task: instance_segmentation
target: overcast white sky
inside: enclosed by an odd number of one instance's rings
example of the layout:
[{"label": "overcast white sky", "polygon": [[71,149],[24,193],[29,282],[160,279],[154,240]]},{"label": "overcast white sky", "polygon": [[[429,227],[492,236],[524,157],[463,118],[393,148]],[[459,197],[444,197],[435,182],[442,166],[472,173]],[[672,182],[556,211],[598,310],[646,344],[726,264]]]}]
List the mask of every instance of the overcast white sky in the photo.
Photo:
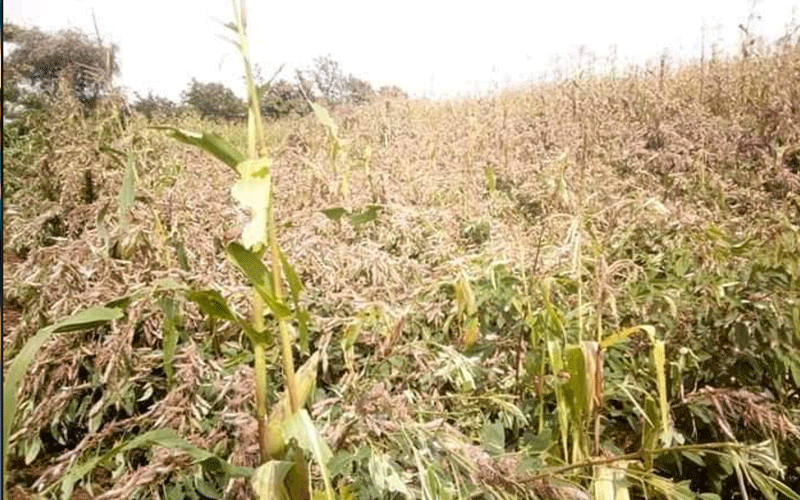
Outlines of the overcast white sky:
[{"label": "overcast white sky", "polygon": [[[736,25],[747,20],[753,0],[678,0],[653,2],[644,0],[563,0],[544,2],[529,0],[456,1],[418,0],[383,2],[370,0],[248,1],[252,58],[262,66],[267,77],[283,62],[288,66],[281,76],[292,79],[291,68],[307,66],[315,56],[331,54],[346,73],[352,73],[377,87],[395,83],[415,97],[436,97],[465,95],[537,78],[556,64],[566,65],[582,44],[604,61],[616,44],[618,66],[656,58],[667,48],[674,58],[700,57],[701,28],[705,23],[707,47],[714,41],[733,48],[741,35]],[[93,36],[92,11],[96,14],[102,37],[119,45],[122,74],[117,83],[132,91],[153,92],[177,100],[191,78],[224,83],[242,96],[242,65],[232,46],[217,36],[226,32],[214,20],[232,20],[230,0],[140,0],[134,3],[103,0],[8,0],[3,2],[4,20],[47,29],[80,28]],[[766,0],[756,3],[755,11],[762,18],[754,25],[769,42],[785,34],[787,26],[800,19],[800,0]]]}]

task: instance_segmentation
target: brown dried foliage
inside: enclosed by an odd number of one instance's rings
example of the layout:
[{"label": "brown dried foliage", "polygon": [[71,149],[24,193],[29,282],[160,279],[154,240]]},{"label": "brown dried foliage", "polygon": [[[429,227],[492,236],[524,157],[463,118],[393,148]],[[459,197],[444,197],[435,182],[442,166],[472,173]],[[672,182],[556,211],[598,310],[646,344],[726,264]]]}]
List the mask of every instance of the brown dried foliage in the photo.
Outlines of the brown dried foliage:
[{"label": "brown dried foliage", "polygon": [[[436,361],[413,345],[422,324],[440,328],[449,303],[432,294],[471,262],[502,261],[540,274],[567,269],[571,213],[590,212],[597,235],[612,235],[631,221],[647,218],[656,229],[717,218],[746,220],[761,211],[783,210],[795,224],[800,223],[797,146],[800,136],[800,48],[794,45],[760,57],[685,66],[660,75],[649,67],[616,77],[585,77],[580,80],[540,85],[488,98],[443,102],[385,99],[346,112],[350,195],[346,201],[330,164],[330,144],[312,116],[279,121],[270,133],[275,155],[277,221],[293,223],[281,232],[281,245],[304,277],[320,348],[325,349],[357,312],[377,304],[393,319],[412,317],[391,352],[408,360],[408,373],[360,395],[355,374],[339,375],[344,396],[314,407],[317,416],[335,405],[354,421],[350,430],[333,422],[322,431],[336,442],[355,446],[422,418],[416,412],[442,412],[448,407],[436,396],[440,387],[426,388],[431,397],[409,404],[400,396],[415,383],[413,373],[429,373]],[[19,320],[4,324],[3,345],[6,361],[35,330],[75,310],[123,296],[163,276],[223,292],[243,314],[246,310],[247,283],[226,260],[222,248],[244,217],[230,199],[231,174],[225,167],[174,145],[136,120],[120,146],[137,153],[139,202],[131,213],[129,233],[123,233],[110,214],[106,219],[111,241],[128,242],[134,251],[124,260],[110,250],[96,223],[103,206],[115,207],[123,173],[95,150],[97,143],[122,132],[104,120],[86,120],[65,97],[54,109],[51,122],[39,124],[50,142],[30,175],[42,185],[6,200],[5,246],[25,259],[4,259],[4,299],[20,312]],[[237,465],[254,465],[258,454],[251,410],[251,368],[222,369],[227,356],[203,350],[211,332],[196,308],[184,307],[184,337],[175,356],[176,384],[168,388],[160,374],[161,313],[155,303],[143,300],[108,330],[56,337],[42,349],[23,386],[19,400],[28,402],[11,442],[13,448],[35,433],[46,434],[69,402],[90,394],[105,416],[97,432],[87,433],[85,420],[73,424],[74,439],[65,447],[51,445],[35,464],[45,470],[35,485],[49,485],[74,461],[116,441],[131,429],[172,428],[203,448],[217,446]],[[158,483],[187,466],[184,459],[159,449],[147,463],[126,470],[100,498],[122,498],[141,488],[158,496]],[[796,436],[797,428],[745,393],[717,392],[710,394],[722,420],[738,415],[764,430]],[[376,201],[386,208],[377,223],[358,228],[328,220],[318,209],[344,205],[356,210]],[[605,265],[598,293],[611,301],[617,286],[636,277],[636,267],[622,261]],[[122,391],[141,390],[149,384],[159,387],[159,396],[128,414],[117,398]],[[462,230],[477,220],[490,220],[491,234],[483,244],[465,241]],[[219,324],[220,345],[235,353],[241,334]],[[221,404],[225,410],[210,428],[200,431],[204,411]],[[63,229],[45,242],[48,220],[57,215]],[[669,215],[642,210],[651,198],[663,204]],[[499,384],[509,383],[514,374],[498,360]],[[506,468],[499,465],[484,469],[495,474],[475,481],[496,481]],[[497,175],[496,191],[487,191],[486,167]],[[189,269],[180,269],[177,242],[184,246]],[[91,173],[95,196],[84,197],[87,171]],[[483,457],[465,457],[473,471],[480,471]],[[225,498],[242,496],[241,483],[234,483]],[[216,402],[203,399],[202,387],[216,393]],[[369,172],[364,167],[367,144],[372,148]],[[381,345],[373,330],[362,341]],[[541,241],[545,242],[537,263],[533,257]],[[557,190],[557,179],[565,180],[567,191]],[[554,161],[567,151],[565,163]]]}]

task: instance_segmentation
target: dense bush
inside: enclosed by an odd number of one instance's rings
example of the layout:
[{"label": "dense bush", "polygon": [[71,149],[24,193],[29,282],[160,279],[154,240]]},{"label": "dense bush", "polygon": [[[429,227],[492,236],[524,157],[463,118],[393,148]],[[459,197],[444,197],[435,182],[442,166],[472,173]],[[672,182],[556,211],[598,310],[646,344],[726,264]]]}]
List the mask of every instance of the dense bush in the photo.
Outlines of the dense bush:
[{"label": "dense bush", "polygon": [[345,75],[338,62],[334,61],[330,55],[314,59],[312,68],[306,72],[310,77],[321,97],[330,104],[350,103],[355,104],[367,102],[376,94],[369,83],[356,77],[351,74]]},{"label": "dense bush", "polygon": [[134,110],[144,115],[149,120],[156,118],[167,118],[175,116],[178,109],[176,104],[167,98],[156,95],[150,92],[145,96],[135,93],[136,100],[132,106]]},{"label": "dense bush", "polygon": [[311,108],[306,99],[305,95],[309,95],[308,91],[304,94],[301,83],[295,84],[290,83],[284,80],[280,80],[269,86],[267,90],[263,95],[261,99],[261,111],[263,115],[272,119],[276,119],[294,113],[302,116],[311,112]]},{"label": "dense bush", "polygon": [[344,101],[357,104],[367,102],[374,97],[375,93],[371,85],[365,81],[357,78],[350,74],[345,81],[345,86]]},{"label": "dense bush", "polygon": [[383,98],[400,99],[408,99],[408,94],[401,89],[397,86],[391,85],[393,86],[382,86],[378,91],[378,95]]},{"label": "dense bush", "polygon": [[85,106],[93,106],[107,91],[113,76],[119,73],[119,66],[116,59],[117,47],[112,44],[107,47],[96,41],[91,41],[86,34],[73,30],[65,30],[54,33],[44,32],[37,28],[26,28],[11,24],[3,23],[3,42],[12,44],[16,47],[4,58],[3,85],[5,102],[21,102],[31,106],[41,101],[38,96],[44,95],[49,100],[54,99],[62,82],[70,86],[75,97]]},{"label": "dense bush", "polygon": [[245,106],[242,100],[236,96],[232,90],[219,83],[208,83],[200,82],[193,78],[188,87],[181,95],[183,103],[194,108],[200,113],[202,117],[219,118],[237,118],[244,116]]}]

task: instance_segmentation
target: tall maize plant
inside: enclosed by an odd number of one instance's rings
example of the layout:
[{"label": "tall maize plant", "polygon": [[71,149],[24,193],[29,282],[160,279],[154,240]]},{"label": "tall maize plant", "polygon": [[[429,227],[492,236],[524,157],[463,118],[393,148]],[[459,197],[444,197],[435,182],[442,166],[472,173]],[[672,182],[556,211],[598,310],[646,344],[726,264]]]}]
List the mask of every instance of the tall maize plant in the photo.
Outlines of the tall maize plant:
[{"label": "tall maize plant", "polygon": [[[219,136],[209,133],[199,133],[166,127],[175,139],[199,147],[221,160],[236,172],[238,179],[230,190],[233,198],[250,213],[251,219],[242,230],[241,243],[231,243],[227,248],[228,255],[247,277],[252,285],[251,317],[249,322],[235,316],[226,306],[221,316],[225,319],[235,319],[241,324],[253,347],[255,375],[255,412],[258,425],[261,464],[250,480],[259,498],[273,498],[277,495],[290,498],[308,498],[310,494],[308,471],[304,451],[310,452],[321,466],[327,495],[332,498],[330,479],[325,466],[331,454],[303,407],[312,392],[318,356],[312,356],[299,371],[295,372],[293,354],[293,322],[298,325],[300,342],[307,348],[307,312],[300,307],[299,298],[303,288],[296,272],[279,248],[274,213],[274,202],[271,165],[264,142],[264,127],[259,107],[260,95],[254,81],[248,40],[246,11],[243,0],[232,0],[234,21],[223,25],[233,35],[228,39],[238,50],[243,60],[248,106],[247,138],[248,150],[246,156]],[[264,318],[267,308],[277,320],[279,344],[286,387],[282,401],[268,414],[267,352],[273,336],[266,329]],[[285,442],[293,437],[301,448],[288,449]],[[204,308],[208,313],[220,316],[218,308]],[[288,297],[284,290],[284,280],[288,287]],[[269,261],[268,266],[262,261],[266,257]]]}]

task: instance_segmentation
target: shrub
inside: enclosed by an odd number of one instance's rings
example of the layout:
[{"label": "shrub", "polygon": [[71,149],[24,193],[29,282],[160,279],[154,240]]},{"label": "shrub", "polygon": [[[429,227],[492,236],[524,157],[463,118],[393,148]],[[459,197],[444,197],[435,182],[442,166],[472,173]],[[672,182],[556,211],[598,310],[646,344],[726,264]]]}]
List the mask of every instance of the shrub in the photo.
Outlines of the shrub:
[{"label": "shrub", "polygon": [[375,93],[371,85],[365,81],[357,78],[350,74],[345,81],[345,101],[357,104],[367,102],[374,97]]},{"label": "shrub", "polygon": [[401,99],[408,99],[408,94],[401,89],[395,85],[389,86],[383,86],[379,89],[378,94],[379,96],[384,98]]},{"label": "shrub", "polygon": [[290,114],[294,112],[302,116],[311,112],[311,109],[306,100],[303,94],[302,84],[293,84],[281,79],[276,83],[271,85],[261,98],[260,109],[262,113],[269,118],[276,119]]},{"label": "shrub", "polygon": [[167,98],[155,95],[151,91],[144,97],[138,93],[135,93],[136,101],[132,106],[134,110],[143,114],[149,121],[156,117],[174,117],[177,112],[177,108],[176,104]]},{"label": "shrub", "polygon": [[187,90],[182,93],[182,99],[183,103],[194,108],[200,113],[203,118],[209,117],[216,118],[234,118],[243,116],[245,110],[244,103],[236,96],[232,90],[219,83],[208,83],[200,82],[193,78],[191,81]]},{"label": "shrub", "polygon": [[[107,47],[98,42],[93,42],[83,33],[73,30],[63,30],[56,33],[43,32],[38,27],[26,28],[11,24],[4,24],[3,31],[4,42],[11,42],[17,46],[4,61],[6,67],[3,77],[3,87],[10,91],[5,97],[24,104],[43,103],[35,97],[43,95],[50,101],[55,97],[61,82],[60,77],[65,73],[65,81],[71,88],[74,95],[84,106],[91,107],[106,93],[113,76],[119,73],[119,66],[116,60],[117,46],[112,44]],[[30,84],[31,90],[23,90],[26,84]]]}]

